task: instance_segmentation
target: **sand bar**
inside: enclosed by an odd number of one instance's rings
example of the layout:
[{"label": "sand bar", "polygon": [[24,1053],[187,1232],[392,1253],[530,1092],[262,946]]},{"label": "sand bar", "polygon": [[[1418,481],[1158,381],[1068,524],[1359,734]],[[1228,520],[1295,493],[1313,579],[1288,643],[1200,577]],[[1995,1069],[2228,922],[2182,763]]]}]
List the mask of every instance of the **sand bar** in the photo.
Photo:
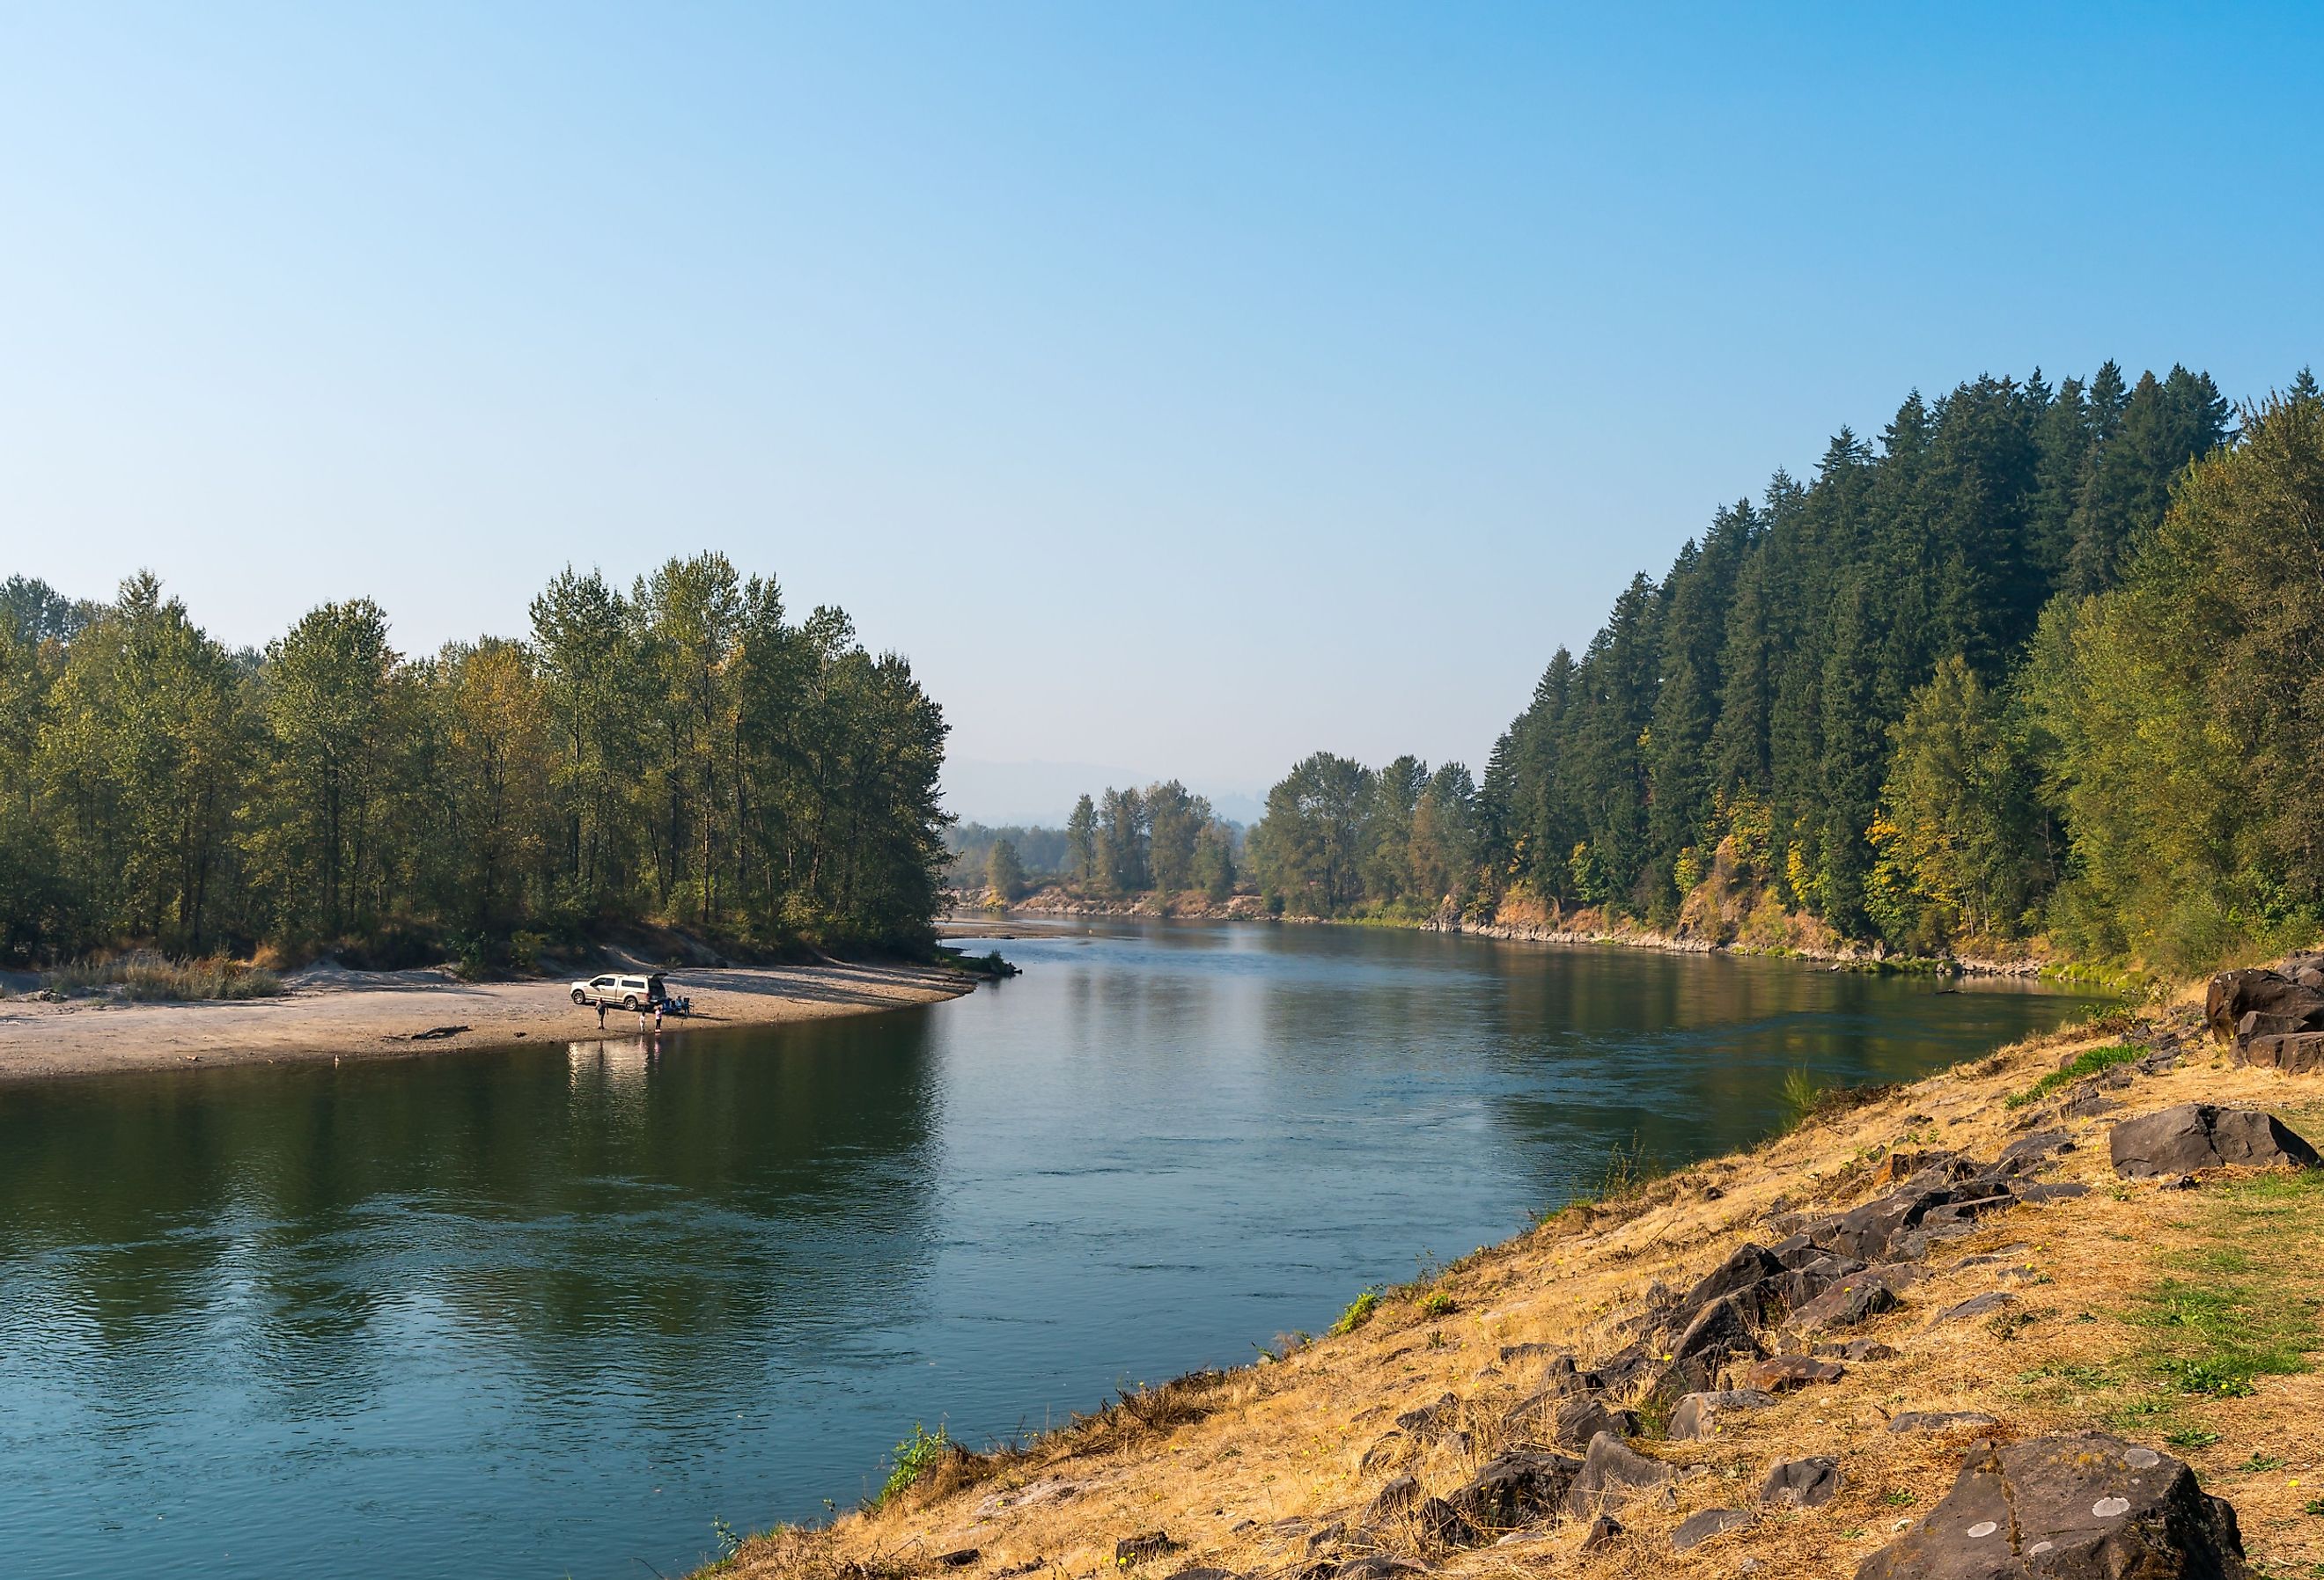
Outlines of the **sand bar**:
[{"label": "sand bar", "polygon": [[[601,1031],[595,1011],[575,1006],[563,979],[466,984],[438,970],[366,974],[322,966],[284,978],[288,992],[278,997],[224,1003],[118,1003],[91,997],[54,1003],[14,997],[0,1002],[0,1082],[161,1068],[210,1067],[301,1059],[418,1056],[536,1039],[567,1041],[636,1036],[639,1017],[610,1009]],[[666,969],[671,993],[691,996],[696,1014],[666,1023],[665,1039],[701,1030],[813,1020],[901,1008],[960,996],[973,985],[958,973],[903,965],[830,964]],[[419,1034],[455,1025],[468,1030],[436,1039]]]}]

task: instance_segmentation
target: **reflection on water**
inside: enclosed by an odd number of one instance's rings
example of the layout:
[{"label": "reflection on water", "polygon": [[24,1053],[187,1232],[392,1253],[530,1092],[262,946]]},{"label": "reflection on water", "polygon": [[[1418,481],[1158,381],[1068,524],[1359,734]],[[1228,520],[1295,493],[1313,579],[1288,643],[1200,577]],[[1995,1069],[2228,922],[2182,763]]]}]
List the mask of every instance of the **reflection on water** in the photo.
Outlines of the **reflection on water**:
[{"label": "reflection on water", "polygon": [[1074,928],[1007,945],[1028,975],[931,1009],[808,1027],[541,1046],[401,1063],[217,1070],[0,1090],[0,1534],[11,1575],[373,1573],[605,1576],[682,1568],[709,1548],[711,1518],[759,1526],[860,1496],[883,1450],[919,1419],[973,1440],[1036,1427],[1121,1382],[1243,1359],[1279,1330],[1321,1326],[1356,1289],[1498,1236],[1597,1174],[1609,1146],[1633,1139],[1669,1159],[1729,1148],[1769,1128],[1785,1069],[1845,1081],[1900,1078],[2062,1018],[2074,1001],[1997,986],[1961,992],[1775,963],[1537,948],[1361,929]]}]

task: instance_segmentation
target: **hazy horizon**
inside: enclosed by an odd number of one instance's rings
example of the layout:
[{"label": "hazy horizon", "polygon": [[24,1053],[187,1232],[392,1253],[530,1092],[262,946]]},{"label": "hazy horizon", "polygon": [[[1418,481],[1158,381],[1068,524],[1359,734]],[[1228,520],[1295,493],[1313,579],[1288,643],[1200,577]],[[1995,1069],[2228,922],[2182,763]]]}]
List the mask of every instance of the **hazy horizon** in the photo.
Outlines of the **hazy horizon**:
[{"label": "hazy horizon", "polygon": [[619,579],[706,547],[781,579],[793,609],[843,605],[872,647],[904,652],[952,721],[955,810],[990,822],[1058,806],[1042,773],[1061,767],[1252,798],[1307,752],[1481,762],[1555,646],[1586,643],[1616,592],[1783,467],[1803,476],[1842,423],[1876,435],[1907,392],[1994,374],[2197,365],[2241,401],[2315,361],[2324,304],[2302,285],[2324,230],[2308,168],[2322,18],[2290,5],[2210,17],[1967,7],[1939,15],[1496,13],[1490,23],[1388,8],[862,8],[833,14],[68,9],[0,19],[0,126],[29,157],[0,164],[0,217],[24,245],[0,253],[0,567],[92,598],[150,567],[222,641],[260,644],[320,601],[374,596],[405,651],[524,627],[527,600],[567,562]]}]

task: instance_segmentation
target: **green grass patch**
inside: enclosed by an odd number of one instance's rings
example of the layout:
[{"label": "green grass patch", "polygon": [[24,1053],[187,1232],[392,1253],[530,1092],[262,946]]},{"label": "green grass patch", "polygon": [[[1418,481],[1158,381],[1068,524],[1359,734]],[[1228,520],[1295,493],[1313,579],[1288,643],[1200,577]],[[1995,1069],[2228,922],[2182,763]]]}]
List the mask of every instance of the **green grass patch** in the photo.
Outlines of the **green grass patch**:
[{"label": "green grass patch", "polygon": [[2039,1100],[2070,1085],[2106,1069],[2146,1057],[2147,1049],[2128,1045],[2114,1045],[2087,1050],[2062,1067],[2041,1078],[2026,1090],[2006,1099],[2008,1108],[2018,1108]]},{"label": "green grass patch", "polygon": [[2154,1280],[2116,1315],[2139,1335],[2133,1348],[2105,1364],[2052,1364],[2024,1375],[2032,1391],[2097,1416],[2106,1426],[2127,1433],[2159,1433],[2174,1447],[2206,1447],[2219,1439],[2195,1414],[2205,1401],[2251,1396],[2264,1378],[2308,1372],[2323,1341],[2317,1321],[2324,1304],[2324,1170],[2263,1174],[2205,1191],[2197,1222],[2198,1243],[2160,1257]]}]

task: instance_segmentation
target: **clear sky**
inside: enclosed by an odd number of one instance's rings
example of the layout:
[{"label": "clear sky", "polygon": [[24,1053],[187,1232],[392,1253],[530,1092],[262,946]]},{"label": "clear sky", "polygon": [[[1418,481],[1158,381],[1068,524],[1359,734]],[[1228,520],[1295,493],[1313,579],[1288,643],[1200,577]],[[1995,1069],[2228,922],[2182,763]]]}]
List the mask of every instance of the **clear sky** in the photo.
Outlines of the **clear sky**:
[{"label": "clear sky", "polygon": [[90,596],[151,566],[223,640],[259,643],[318,601],[372,594],[408,650],[523,625],[530,594],[567,560],[626,578],[665,555],[714,546],[783,580],[795,607],[842,603],[873,645],[902,651],[947,708],[971,816],[1041,810],[1087,765],[1251,792],[1311,749],[1480,762],[1556,644],[1586,642],[1615,591],[1782,465],[1804,472],[1840,423],[1876,431],[1905,391],[1994,373],[2190,363],[2241,399],[2324,358],[2324,6],[1706,7],[1198,5],[11,5],[0,10],[0,564]]}]

